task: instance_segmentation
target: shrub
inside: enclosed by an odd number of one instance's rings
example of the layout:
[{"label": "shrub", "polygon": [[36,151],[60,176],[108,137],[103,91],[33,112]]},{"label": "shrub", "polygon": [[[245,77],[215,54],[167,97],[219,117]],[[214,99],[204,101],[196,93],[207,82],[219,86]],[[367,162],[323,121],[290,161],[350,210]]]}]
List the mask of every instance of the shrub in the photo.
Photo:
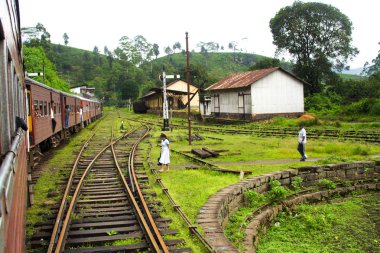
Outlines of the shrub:
[{"label": "shrub", "polygon": [[336,187],[336,183],[335,183],[332,181],[328,179],[323,179],[319,181],[319,185],[320,185],[328,189],[335,189]]},{"label": "shrub", "polygon": [[255,204],[260,203],[264,201],[265,201],[265,196],[255,191],[250,190],[246,190],[244,193],[245,201],[246,199],[246,204],[250,207],[256,206],[255,205]]},{"label": "shrub", "polygon": [[342,98],[338,95],[332,92],[326,94],[322,93],[317,93],[306,97],[305,102],[305,109],[309,111],[309,110],[314,111],[322,111],[331,110],[335,111],[338,110],[338,105],[341,104]]},{"label": "shrub", "polygon": [[361,146],[357,146],[353,148],[352,153],[354,155],[360,155],[365,156],[369,154],[369,150],[365,148],[362,148]]},{"label": "shrub", "polygon": [[308,127],[310,126],[314,126],[321,125],[322,124],[320,120],[319,119],[315,117],[314,119],[302,120],[298,121],[298,126],[302,126],[301,125]]},{"label": "shrub", "polygon": [[268,196],[271,201],[276,202],[281,201],[285,199],[288,193],[288,191],[285,187],[281,186],[281,184],[278,180],[274,180],[269,182],[270,186],[270,190],[268,192]]},{"label": "shrub", "polygon": [[369,114],[374,115],[380,115],[380,99],[375,99],[377,100],[374,100],[369,110]]},{"label": "shrub", "polygon": [[378,99],[364,98],[345,107],[344,108],[343,110],[345,114],[350,115],[363,114],[380,115],[380,99]]},{"label": "shrub", "polygon": [[335,121],[335,124],[334,122],[335,127],[339,128],[343,126],[342,125],[340,121]]},{"label": "shrub", "polygon": [[294,190],[299,191],[302,187],[302,183],[303,181],[301,177],[297,176],[293,178],[291,183],[291,187],[292,186]]}]

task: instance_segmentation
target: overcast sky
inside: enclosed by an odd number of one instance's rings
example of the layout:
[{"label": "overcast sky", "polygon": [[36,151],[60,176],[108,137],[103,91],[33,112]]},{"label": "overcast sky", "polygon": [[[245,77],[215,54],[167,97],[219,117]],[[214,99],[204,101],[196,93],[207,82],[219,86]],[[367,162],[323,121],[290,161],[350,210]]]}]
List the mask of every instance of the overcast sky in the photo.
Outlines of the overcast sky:
[{"label": "overcast sky", "polygon": [[[121,37],[125,35],[131,37],[142,35],[151,43],[157,43],[160,47],[160,56],[164,55],[163,47],[171,46],[178,40],[185,48],[185,32],[189,31],[190,50],[198,50],[195,45],[201,41],[205,42],[212,41],[218,42],[226,48],[229,41],[237,41],[245,51],[274,57],[275,47],[272,43],[272,36],[269,26],[269,21],[281,7],[293,4],[293,0],[265,0],[261,1],[247,0],[216,1],[198,0],[183,1],[179,0],[113,0],[104,1],[94,0],[19,0],[21,11],[21,27],[27,27],[34,26],[39,22],[43,24],[51,34],[52,43],[64,44],[62,36],[66,32],[70,38],[69,45],[75,47],[92,50],[96,44],[102,53],[105,44],[110,49],[116,48]],[[348,64],[353,68],[362,67],[366,61],[370,61],[376,56],[379,49],[380,33],[378,29],[380,1],[376,0],[320,0],[319,2],[327,3],[336,7],[349,17],[353,24],[353,45],[357,47],[360,52],[353,62]]]}]

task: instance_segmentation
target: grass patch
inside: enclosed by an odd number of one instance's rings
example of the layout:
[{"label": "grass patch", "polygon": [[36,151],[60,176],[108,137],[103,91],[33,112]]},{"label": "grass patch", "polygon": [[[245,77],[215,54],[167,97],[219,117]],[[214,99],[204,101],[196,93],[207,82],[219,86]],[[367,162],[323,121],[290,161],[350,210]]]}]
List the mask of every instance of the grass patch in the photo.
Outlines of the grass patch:
[{"label": "grass patch", "polygon": [[305,204],[298,206],[292,214],[280,213],[277,219],[279,226],[271,226],[267,233],[259,244],[258,252],[263,253],[292,252],[296,253],[343,252],[347,253],[356,252],[380,252],[380,244],[378,227],[380,223],[379,212],[380,214],[380,201],[377,195],[364,198],[354,198],[351,200],[339,203],[314,205]]}]

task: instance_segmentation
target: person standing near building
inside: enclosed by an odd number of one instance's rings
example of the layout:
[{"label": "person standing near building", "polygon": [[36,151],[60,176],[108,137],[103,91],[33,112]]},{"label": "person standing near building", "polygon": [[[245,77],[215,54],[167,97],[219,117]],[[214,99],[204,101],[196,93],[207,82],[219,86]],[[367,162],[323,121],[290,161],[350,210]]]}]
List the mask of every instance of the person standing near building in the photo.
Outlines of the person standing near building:
[{"label": "person standing near building", "polygon": [[81,105],[79,110],[80,118],[80,123],[82,129],[84,127],[83,122],[83,109]]},{"label": "person standing near building", "polygon": [[66,105],[65,108],[65,128],[68,128],[69,120],[70,109],[68,105]]},{"label": "person standing near building", "polygon": [[300,161],[305,161],[307,158],[306,151],[305,153],[306,137],[306,131],[303,124],[300,125],[300,130],[298,136],[298,147],[297,149],[301,155],[301,157]]},{"label": "person standing near building", "polygon": [[166,164],[167,170],[168,172],[169,170],[170,156],[170,152],[169,141],[166,135],[162,133],[160,136],[161,142],[161,153],[160,157],[159,162],[161,165],[161,169],[158,171],[163,172],[166,170],[164,168]]},{"label": "person standing near building", "polygon": [[54,107],[54,101],[51,101],[50,116],[51,116],[52,124],[52,131],[54,134],[56,126],[56,122],[54,112],[53,105]]}]

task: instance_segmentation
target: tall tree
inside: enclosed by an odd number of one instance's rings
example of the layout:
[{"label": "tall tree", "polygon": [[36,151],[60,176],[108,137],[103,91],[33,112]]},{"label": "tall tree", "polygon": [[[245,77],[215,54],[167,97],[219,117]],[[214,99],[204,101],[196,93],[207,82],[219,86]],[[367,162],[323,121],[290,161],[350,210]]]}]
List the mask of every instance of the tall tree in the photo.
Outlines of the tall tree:
[{"label": "tall tree", "polygon": [[296,63],[293,70],[297,75],[312,85],[307,89],[311,94],[322,90],[322,82],[327,80],[334,75],[333,69],[340,71],[346,67],[347,60],[355,56],[358,52],[357,48],[353,47],[351,43],[352,24],[348,17],[338,9],[330,5],[314,2],[304,3],[296,0],[293,5],[282,8],[270,21],[270,26],[273,36],[273,42],[277,47],[277,54],[286,51],[295,58]]},{"label": "tall tree", "polygon": [[93,51],[94,54],[99,54],[99,48],[96,46],[94,46]]},{"label": "tall tree", "polygon": [[165,53],[168,55],[170,55],[174,52],[173,51],[170,47],[171,46],[167,46],[165,49]]},{"label": "tall tree", "polygon": [[208,51],[206,52],[211,52],[215,51],[214,52],[219,50],[219,44],[216,42],[212,42],[213,41],[209,42],[200,42],[196,45],[201,49],[201,53],[203,50],[203,52]]},{"label": "tall tree", "polygon": [[66,47],[69,42],[69,35],[68,37],[67,33],[65,33],[63,34],[64,44],[66,45]]},{"label": "tall tree", "polygon": [[175,42],[175,44],[173,46],[174,54],[175,52],[176,49],[181,50],[181,46],[180,42]]},{"label": "tall tree", "polygon": [[139,35],[132,39],[127,36],[123,36],[119,42],[119,47],[115,50],[115,54],[119,59],[123,61],[127,61],[135,65],[140,65],[146,61],[150,60],[153,54],[152,46],[143,36]]},{"label": "tall tree", "polygon": [[108,55],[109,50],[107,46],[104,46],[104,50],[103,48],[104,55]]},{"label": "tall tree", "polygon": [[[379,49],[377,57],[372,60],[371,64],[368,62],[366,62],[364,66],[363,73],[364,73],[370,76],[372,75],[379,74],[380,70],[380,51]],[[379,44],[380,46],[380,41]]]},{"label": "tall tree", "polygon": [[155,45],[154,43],[152,47],[153,53],[153,55],[154,53],[156,60],[159,54],[160,54],[159,49],[159,45],[155,43]]}]

